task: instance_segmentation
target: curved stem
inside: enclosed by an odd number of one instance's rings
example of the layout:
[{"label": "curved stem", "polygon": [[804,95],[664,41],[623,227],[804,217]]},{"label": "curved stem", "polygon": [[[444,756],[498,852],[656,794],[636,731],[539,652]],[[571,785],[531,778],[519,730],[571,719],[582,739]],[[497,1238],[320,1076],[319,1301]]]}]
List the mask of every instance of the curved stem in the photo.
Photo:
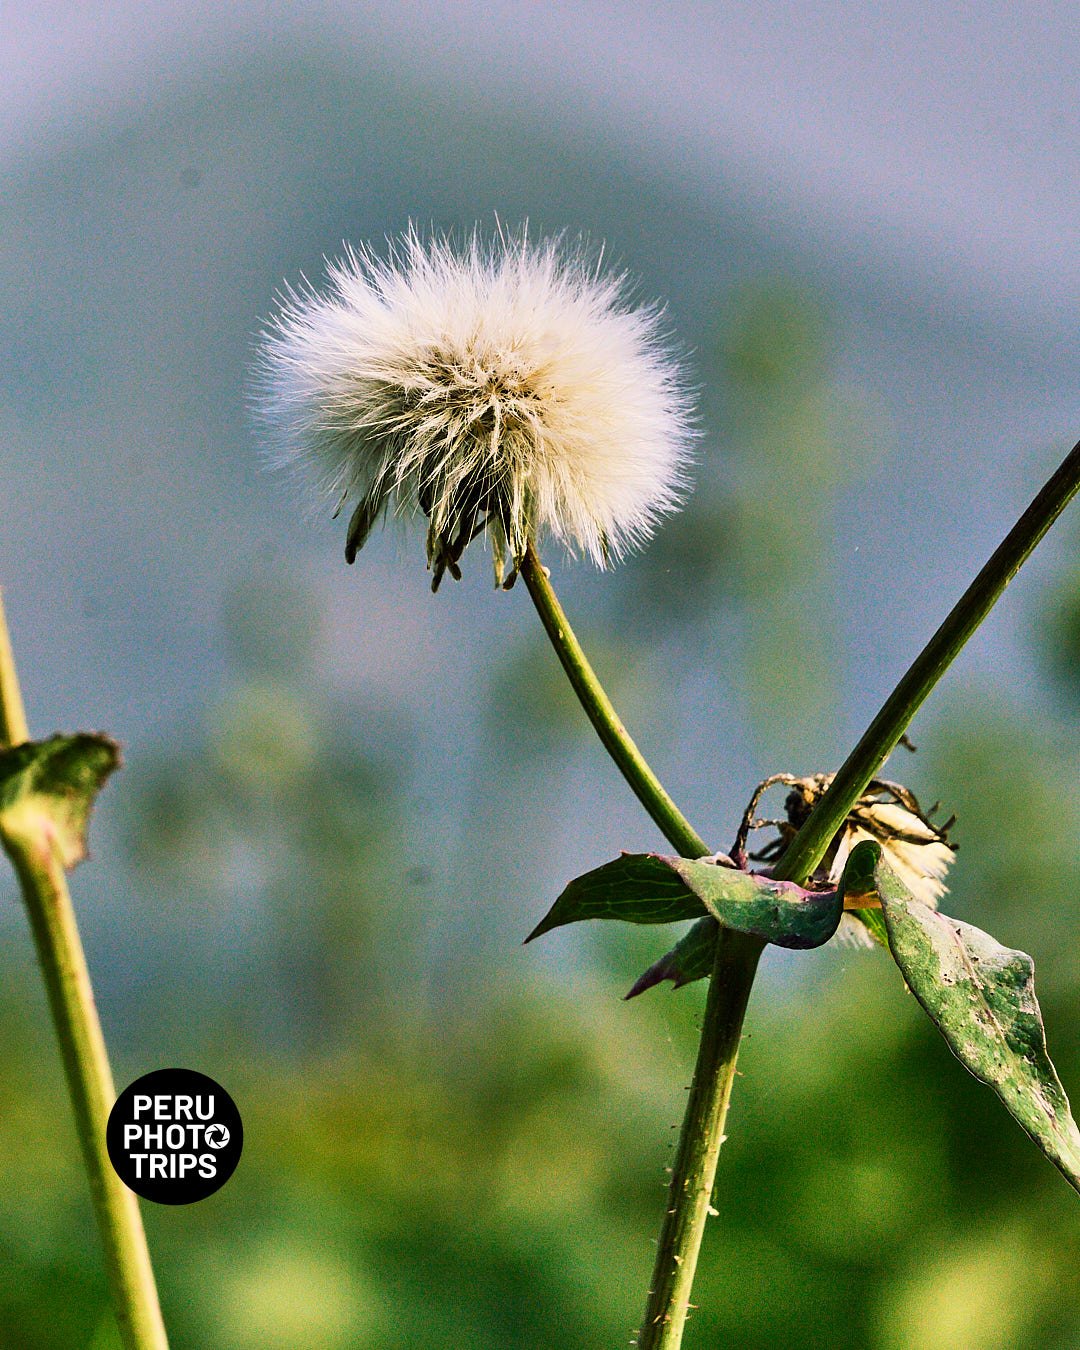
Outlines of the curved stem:
[{"label": "curved stem", "polygon": [[[676,1155],[639,1346],[679,1345],[710,1202],[740,1045],[742,1025],[763,944],[756,939],[720,929],[691,1090]],[[677,808],[624,727],[586,657],[530,543],[518,567],[550,639],[588,717],[635,794],[681,856],[698,858],[709,853],[708,847]]]},{"label": "curved stem", "polygon": [[[106,1123],[116,1094],[64,869],[50,839],[5,836],[4,843],[19,880],[38,955],[59,1044],[104,1253],[112,1300],[124,1350],[167,1350],[167,1342],[138,1202],[111,1167],[105,1143]],[[29,740],[8,633],[0,600],[0,750]]]},{"label": "curved stem", "polygon": [[711,851],[679,810],[643,756],[618,716],[570,625],[531,542],[517,566],[551,642],[584,709],[604,746],[649,814],[681,857],[701,858]]}]

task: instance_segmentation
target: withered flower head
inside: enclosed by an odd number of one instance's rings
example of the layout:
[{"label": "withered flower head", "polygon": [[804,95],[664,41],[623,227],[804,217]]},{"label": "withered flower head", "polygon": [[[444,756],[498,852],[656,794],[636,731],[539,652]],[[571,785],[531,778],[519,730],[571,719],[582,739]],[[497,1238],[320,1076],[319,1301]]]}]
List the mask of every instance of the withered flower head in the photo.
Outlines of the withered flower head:
[{"label": "withered flower head", "polygon": [[[898,783],[873,779],[850,813],[815,873],[815,881],[837,885],[852,848],[861,841],[869,838],[880,844],[884,860],[916,899],[934,909],[946,891],[944,877],[956,854],[947,837],[953,818],[937,827],[921,809],[913,793]],[[744,853],[749,832],[772,826],[778,835],[748,857],[767,862],[778,860],[832,782],[835,774],[821,774],[802,777],[779,773],[765,780],[756,790],[744,816],[734,850],[736,857]],[[760,819],[755,816],[758,802],[767,789],[778,784],[789,787],[783,819]],[[839,934],[857,940],[867,939],[865,929],[844,915]]]},{"label": "withered flower head", "polygon": [[[913,793],[902,785],[884,780],[872,780],[855,805],[821,865],[821,873],[832,883],[838,882],[852,848],[861,840],[872,839],[880,844],[885,861],[916,899],[935,909],[947,889],[943,880],[950,865],[955,861],[955,852],[946,838],[953,820],[936,827],[921,809]],[[789,824],[797,831],[833,780],[832,774],[793,779],[785,807]]]}]

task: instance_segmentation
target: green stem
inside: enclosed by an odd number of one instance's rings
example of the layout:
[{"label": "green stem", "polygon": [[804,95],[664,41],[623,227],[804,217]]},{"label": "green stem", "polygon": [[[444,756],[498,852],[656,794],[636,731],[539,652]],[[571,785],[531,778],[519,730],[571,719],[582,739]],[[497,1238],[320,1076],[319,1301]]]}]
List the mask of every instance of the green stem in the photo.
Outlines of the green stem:
[{"label": "green stem", "polygon": [[681,857],[698,858],[708,855],[710,850],[679,810],[641,753],[618,716],[570,625],[531,542],[518,564],[519,571],[567,676],[602,743],[647,811]]},{"label": "green stem", "polygon": [[636,1343],[640,1350],[680,1346],[690,1306],[690,1296],[711,1203],[720,1149],[725,1139],[725,1124],[735,1073],[745,1013],[764,943],[757,939],[718,928],[714,963],[710,978],[694,1074],[676,1152],[643,1322]]},{"label": "green stem", "polygon": [[922,703],[994,606],[1012,578],[1080,488],[1080,447],[1078,443],[1032,501],[897,685],[837,773],[834,780],[786,851],[775,872],[776,877],[802,883],[813,873],[848,814],[901,737]]},{"label": "green stem", "polygon": [[[687,1313],[690,1293],[710,1201],[735,1071],[744,1017],[763,943],[723,929],[719,935],[688,1108],[677,1151],[640,1346],[678,1345]],[[623,726],[582,649],[530,543],[518,567],[557,654],[584,709],[604,745],[645,808],[681,856],[697,858],[711,851],[678,809]]]},{"label": "green stem", "polygon": [[[138,1202],[113,1170],[105,1147],[106,1123],[116,1095],[64,869],[50,839],[10,834],[3,840],[21,886],[60,1047],[95,1212],[103,1244],[107,1274],[124,1350],[168,1350]],[[0,749],[27,741],[29,736],[0,596]]]},{"label": "green stem", "polygon": [[[679,1350],[724,1126],[744,1010],[761,948],[746,938],[736,944],[733,934],[719,930],[693,1085],[680,1135],[645,1320],[638,1342],[639,1350]],[[775,876],[802,883],[812,874],[861,793],[899,740],[918,708],[988,613],[1014,575],[1080,487],[1080,447],[1078,443],[1032,502],[891,694],[776,867]]]},{"label": "green stem", "polygon": [[0,589],[0,749],[21,744],[29,740],[29,731],[15,667],[14,657],[4,610],[2,589]]}]

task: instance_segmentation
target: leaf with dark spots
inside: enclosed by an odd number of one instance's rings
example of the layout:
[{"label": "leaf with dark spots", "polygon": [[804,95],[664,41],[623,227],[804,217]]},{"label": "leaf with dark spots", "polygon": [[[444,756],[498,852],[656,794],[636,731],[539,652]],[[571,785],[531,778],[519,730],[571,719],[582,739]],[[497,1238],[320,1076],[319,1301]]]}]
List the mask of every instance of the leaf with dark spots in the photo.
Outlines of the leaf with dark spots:
[{"label": "leaf with dark spots", "polygon": [[933,910],[916,900],[882,860],[878,845],[864,841],[851,854],[864,853],[858,864],[864,869],[873,856],[875,888],[882,905],[891,952],[910,989],[960,1061],[974,1076],[993,1089],[1008,1111],[1076,1190],[1080,1191],[1080,1133],[1073,1119],[1068,1099],[1047,1052],[1045,1030],[1034,987],[1034,963],[1026,953],[1003,946],[980,929]]}]

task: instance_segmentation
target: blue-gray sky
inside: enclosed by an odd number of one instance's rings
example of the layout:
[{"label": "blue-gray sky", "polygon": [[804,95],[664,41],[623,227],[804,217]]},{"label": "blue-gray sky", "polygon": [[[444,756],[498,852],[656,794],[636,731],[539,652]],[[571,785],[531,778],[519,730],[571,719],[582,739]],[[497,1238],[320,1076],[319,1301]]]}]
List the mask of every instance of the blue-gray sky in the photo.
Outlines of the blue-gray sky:
[{"label": "blue-gray sky", "polygon": [[431,4],[251,3],[62,4],[7,4],[0,69],[4,85],[0,141],[3,160],[34,156],[64,124],[76,135],[86,120],[142,104],[197,65],[227,68],[239,53],[288,30],[322,31],[346,52],[357,42],[479,101],[529,103],[538,117],[589,125],[680,175],[709,176],[736,167],[763,210],[789,211],[823,240],[837,231],[866,248],[932,269],[951,286],[976,292],[985,302],[1071,321],[1080,297],[1080,110],[1071,93],[1080,43],[1080,14],[1074,4],[900,0],[896,3],[580,4],[483,4],[470,0]]},{"label": "blue-gray sky", "polygon": [[[456,799],[424,784],[413,851],[449,851],[462,836],[461,799],[484,798],[485,716],[474,674],[495,666],[532,624],[520,596],[494,597],[472,577],[431,601],[416,541],[376,540],[351,572],[341,565],[341,526],[297,509],[295,491],[260,471],[243,395],[253,336],[276,287],[349,239],[376,238],[414,218],[461,226],[502,213],[605,237],[705,364],[715,311],[733,285],[779,271],[804,279],[836,318],[832,365],[845,416],[875,432],[850,434],[840,511],[858,527],[821,535],[841,598],[829,613],[848,710],[835,729],[770,750],[784,761],[764,763],[747,744],[721,656],[660,653],[658,677],[679,734],[645,724],[640,735],[694,818],[727,819],[762,772],[830,767],[791,762],[795,754],[839,755],[1077,431],[1080,147],[1074,84],[1078,12],[1068,4],[711,5],[251,4],[8,4],[0,53],[0,349],[13,356],[0,413],[0,564],[35,726],[106,726],[139,754],[212,705],[226,668],[220,608],[238,580],[283,566],[304,575],[323,603],[322,677],[419,727],[418,775],[442,783],[451,762],[467,782]],[[583,746],[580,760],[545,813],[552,838],[515,866],[514,895],[533,897],[624,844],[657,842]],[[997,681],[1009,697],[1027,700],[1034,676],[1022,600],[1047,578],[1066,545],[1058,537],[1041,554],[955,674]],[[611,626],[604,580],[566,569],[568,599],[587,632]],[[726,462],[719,418],[707,410],[702,475],[722,483]]]}]

